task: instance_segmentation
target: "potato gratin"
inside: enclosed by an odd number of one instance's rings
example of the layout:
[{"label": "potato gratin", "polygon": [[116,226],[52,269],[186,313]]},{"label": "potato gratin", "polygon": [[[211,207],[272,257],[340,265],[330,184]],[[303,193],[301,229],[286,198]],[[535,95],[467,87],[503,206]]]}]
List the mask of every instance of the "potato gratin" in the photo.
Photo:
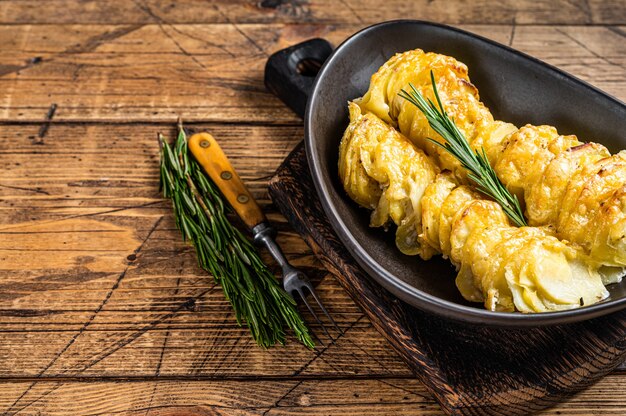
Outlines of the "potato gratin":
[{"label": "potato gratin", "polygon": [[[495,119],[479,98],[478,91],[469,80],[467,67],[454,58],[417,49],[395,55],[372,76],[369,89],[365,95],[349,104],[350,122],[340,145],[339,174],[347,194],[360,205],[372,210],[370,226],[379,227],[393,222],[396,226],[396,246],[406,255],[418,255],[425,260],[439,253],[450,260],[458,270],[456,285],[468,301],[483,302],[487,309],[501,311],[542,312],[570,309],[598,302],[609,295],[604,285],[619,281],[626,263],[626,152],[611,155],[604,146],[594,143],[582,143],[574,136],[560,136],[554,127],[527,125],[521,128]],[[430,74],[432,70],[443,106],[474,149],[483,149],[502,183],[522,201],[530,227],[513,227],[499,204],[476,192],[456,157],[427,139],[445,140],[432,129],[421,111],[398,94],[412,84],[423,96],[434,100]]]}]

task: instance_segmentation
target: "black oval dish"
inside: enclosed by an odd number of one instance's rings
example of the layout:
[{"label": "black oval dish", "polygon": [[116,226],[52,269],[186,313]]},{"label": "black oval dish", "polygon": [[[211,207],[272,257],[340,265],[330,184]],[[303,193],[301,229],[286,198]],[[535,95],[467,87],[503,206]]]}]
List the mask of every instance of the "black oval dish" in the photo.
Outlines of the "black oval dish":
[{"label": "black oval dish", "polygon": [[395,247],[392,233],[368,227],[369,212],[358,207],[347,197],[338,179],[337,162],[339,142],[348,123],[347,102],[364,94],[368,87],[371,75],[395,53],[417,48],[453,56],[469,66],[471,80],[479,90],[483,101],[497,118],[511,122],[519,126],[529,123],[554,125],[563,134],[575,134],[584,141],[595,141],[605,145],[614,152],[626,147],[626,106],[611,96],[549,65],[503,45],[455,28],[423,21],[399,20],[370,26],[349,38],[332,53],[320,71],[310,94],[305,115],[305,139],[307,155],[313,178],[325,211],[336,232],[349,251],[370,276],[394,294],[411,305],[449,318],[481,324],[515,327],[561,324],[597,317],[626,307],[626,282],[610,286],[610,298],[598,304],[567,311],[536,314],[507,313],[486,311],[481,304],[471,304],[462,299],[454,283],[456,273],[448,261],[439,258],[428,261],[402,255]]}]

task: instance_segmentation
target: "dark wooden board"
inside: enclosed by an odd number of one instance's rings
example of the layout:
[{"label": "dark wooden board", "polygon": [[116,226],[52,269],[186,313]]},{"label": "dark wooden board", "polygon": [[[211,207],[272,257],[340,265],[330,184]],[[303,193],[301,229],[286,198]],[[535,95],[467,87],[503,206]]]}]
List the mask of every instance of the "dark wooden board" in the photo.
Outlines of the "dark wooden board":
[{"label": "dark wooden board", "polygon": [[378,331],[383,334],[412,370],[417,378],[426,385],[446,412],[453,415],[519,415],[548,407],[587,387],[618,366],[626,357],[626,311],[585,322],[565,326],[520,330],[509,330],[462,324],[422,312],[400,301],[367,277],[350,256],[333,231],[322,209],[309,173],[302,144],[300,143],[282,164],[271,181],[269,188],[271,198],[295,229],[305,240],[317,256],[366,314]]}]

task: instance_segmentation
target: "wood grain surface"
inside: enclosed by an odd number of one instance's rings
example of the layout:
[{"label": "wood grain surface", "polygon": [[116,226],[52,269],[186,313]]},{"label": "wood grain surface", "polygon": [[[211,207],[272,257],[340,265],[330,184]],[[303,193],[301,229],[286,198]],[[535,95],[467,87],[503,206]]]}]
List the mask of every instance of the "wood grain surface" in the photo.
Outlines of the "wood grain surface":
[{"label": "wood grain surface", "polygon": [[[269,177],[302,137],[301,121],[262,87],[264,61],[274,51],[312,37],[325,37],[335,45],[367,24],[398,18],[416,18],[450,23],[514,47],[560,67],[620,98],[626,100],[626,7],[622,0],[596,1],[387,1],[384,7],[372,0],[314,1],[110,1],[10,0],[0,2],[0,233],[0,411],[4,414],[233,414],[442,414],[436,402],[330,275],[270,203],[266,190]],[[157,132],[173,135],[177,116],[181,115],[195,131],[207,130],[214,135],[280,232],[279,240],[291,261],[310,272],[322,298],[346,334],[314,353],[294,343],[266,351],[257,349],[236,322],[218,287],[197,268],[191,248],[182,243],[172,221],[170,207],[157,193]],[[626,414],[626,372],[617,372],[545,414]]]}]

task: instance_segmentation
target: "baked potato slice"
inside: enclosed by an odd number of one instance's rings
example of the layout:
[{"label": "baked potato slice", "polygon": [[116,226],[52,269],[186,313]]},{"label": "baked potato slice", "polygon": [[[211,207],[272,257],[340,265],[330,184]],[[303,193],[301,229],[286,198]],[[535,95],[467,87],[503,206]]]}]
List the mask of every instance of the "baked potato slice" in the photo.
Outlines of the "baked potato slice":
[{"label": "baked potato slice", "polygon": [[565,150],[552,159],[537,182],[525,191],[526,212],[529,225],[534,226],[557,223],[562,201],[565,195],[569,181],[581,167],[610,156],[608,151],[604,146],[594,143],[588,143]]}]

